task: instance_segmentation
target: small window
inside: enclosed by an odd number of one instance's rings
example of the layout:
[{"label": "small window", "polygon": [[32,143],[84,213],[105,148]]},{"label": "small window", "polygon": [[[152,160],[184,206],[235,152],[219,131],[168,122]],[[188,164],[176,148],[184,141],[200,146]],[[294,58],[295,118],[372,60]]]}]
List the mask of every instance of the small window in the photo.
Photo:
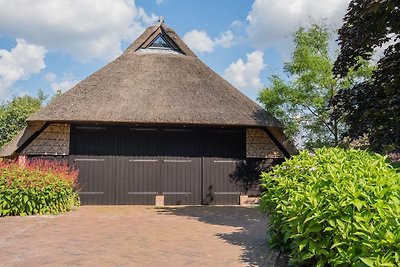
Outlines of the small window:
[{"label": "small window", "polygon": [[148,48],[163,49],[169,49],[174,50],[170,44],[164,39],[164,38],[160,33],[155,39],[148,47]]}]

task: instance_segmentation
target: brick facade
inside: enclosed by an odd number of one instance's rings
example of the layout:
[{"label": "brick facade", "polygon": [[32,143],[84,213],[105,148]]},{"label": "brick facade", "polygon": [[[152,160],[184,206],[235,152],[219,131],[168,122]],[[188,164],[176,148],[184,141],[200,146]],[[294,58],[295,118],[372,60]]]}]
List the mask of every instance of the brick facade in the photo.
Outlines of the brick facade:
[{"label": "brick facade", "polygon": [[246,130],[246,156],[250,158],[284,158],[284,155],[269,137],[262,129],[257,129],[251,128]]}]

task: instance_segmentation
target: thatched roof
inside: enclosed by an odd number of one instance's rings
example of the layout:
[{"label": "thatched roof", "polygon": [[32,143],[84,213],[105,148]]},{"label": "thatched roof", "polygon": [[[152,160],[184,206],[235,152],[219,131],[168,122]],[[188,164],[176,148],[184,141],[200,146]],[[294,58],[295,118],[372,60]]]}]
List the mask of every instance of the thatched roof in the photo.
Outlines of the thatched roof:
[{"label": "thatched roof", "polygon": [[[276,140],[288,153],[293,154],[298,152],[293,145],[284,135],[279,121],[235,88],[203,63],[187,46],[172,29],[168,28],[165,24],[160,23],[149,28],[119,57],[75,86],[42,109],[28,118],[28,127],[0,150],[0,157],[13,157],[17,155],[17,151],[42,131],[47,124],[52,122],[61,123],[85,122],[96,123],[172,124],[177,125],[206,125],[231,126],[267,127]],[[173,50],[153,49],[147,49],[160,34]]]},{"label": "thatched roof", "polygon": [[[231,126],[235,125],[248,126],[281,127],[280,123],[271,115],[235,88],[203,63],[187,46],[174,31],[161,22],[156,25],[150,27],[119,57],[84,80],[30,117],[27,123],[36,121],[73,122],[81,122],[85,121],[96,122],[166,124],[212,125]],[[176,51],[157,51],[144,49],[160,32],[172,45]]]},{"label": "thatched roof", "polygon": [[25,128],[19,132],[13,139],[6,144],[2,148],[0,151],[0,157],[14,157],[16,156],[15,153],[19,146],[18,144],[21,139],[26,128]]},{"label": "thatched roof", "polygon": [[9,142],[3,146],[0,150],[0,157],[10,157],[12,158],[16,156],[16,152],[20,147],[37,133],[39,132],[44,125],[44,123],[40,122],[34,122],[29,124],[29,126],[24,128]]}]

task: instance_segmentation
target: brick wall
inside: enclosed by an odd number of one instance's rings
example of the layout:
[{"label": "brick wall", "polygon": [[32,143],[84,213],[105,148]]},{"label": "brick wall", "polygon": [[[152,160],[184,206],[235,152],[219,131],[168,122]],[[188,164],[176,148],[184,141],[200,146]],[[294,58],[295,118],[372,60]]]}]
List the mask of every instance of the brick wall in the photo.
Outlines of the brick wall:
[{"label": "brick wall", "polygon": [[284,155],[269,137],[264,131],[263,129],[255,129],[251,128],[246,130],[246,151],[247,157],[258,158],[284,158]]}]

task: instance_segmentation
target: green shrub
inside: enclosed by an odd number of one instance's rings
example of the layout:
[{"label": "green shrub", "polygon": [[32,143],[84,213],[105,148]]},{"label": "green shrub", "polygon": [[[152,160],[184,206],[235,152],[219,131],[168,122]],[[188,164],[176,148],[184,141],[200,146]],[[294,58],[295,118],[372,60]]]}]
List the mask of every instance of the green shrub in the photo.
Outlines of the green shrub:
[{"label": "green shrub", "polygon": [[269,235],[271,245],[280,249],[290,251],[292,264],[308,266],[400,266],[400,175],[386,162],[384,157],[359,150],[345,150],[337,148],[324,148],[317,150],[313,153],[305,151],[289,159],[279,166],[275,166],[271,172],[262,174],[261,183],[265,191],[262,196],[260,207],[270,213],[270,220]]},{"label": "green shrub", "polygon": [[24,166],[20,166],[14,162],[3,162],[0,163],[0,216],[42,214],[50,213],[54,214],[70,210],[74,206],[79,205],[79,198],[75,188],[78,172],[64,164],[52,161],[35,161],[29,162]]},{"label": "green shrub", "polygon": [[398,172],[400,172],[400,162],[396,162],[391,164],[397,171]]}]

